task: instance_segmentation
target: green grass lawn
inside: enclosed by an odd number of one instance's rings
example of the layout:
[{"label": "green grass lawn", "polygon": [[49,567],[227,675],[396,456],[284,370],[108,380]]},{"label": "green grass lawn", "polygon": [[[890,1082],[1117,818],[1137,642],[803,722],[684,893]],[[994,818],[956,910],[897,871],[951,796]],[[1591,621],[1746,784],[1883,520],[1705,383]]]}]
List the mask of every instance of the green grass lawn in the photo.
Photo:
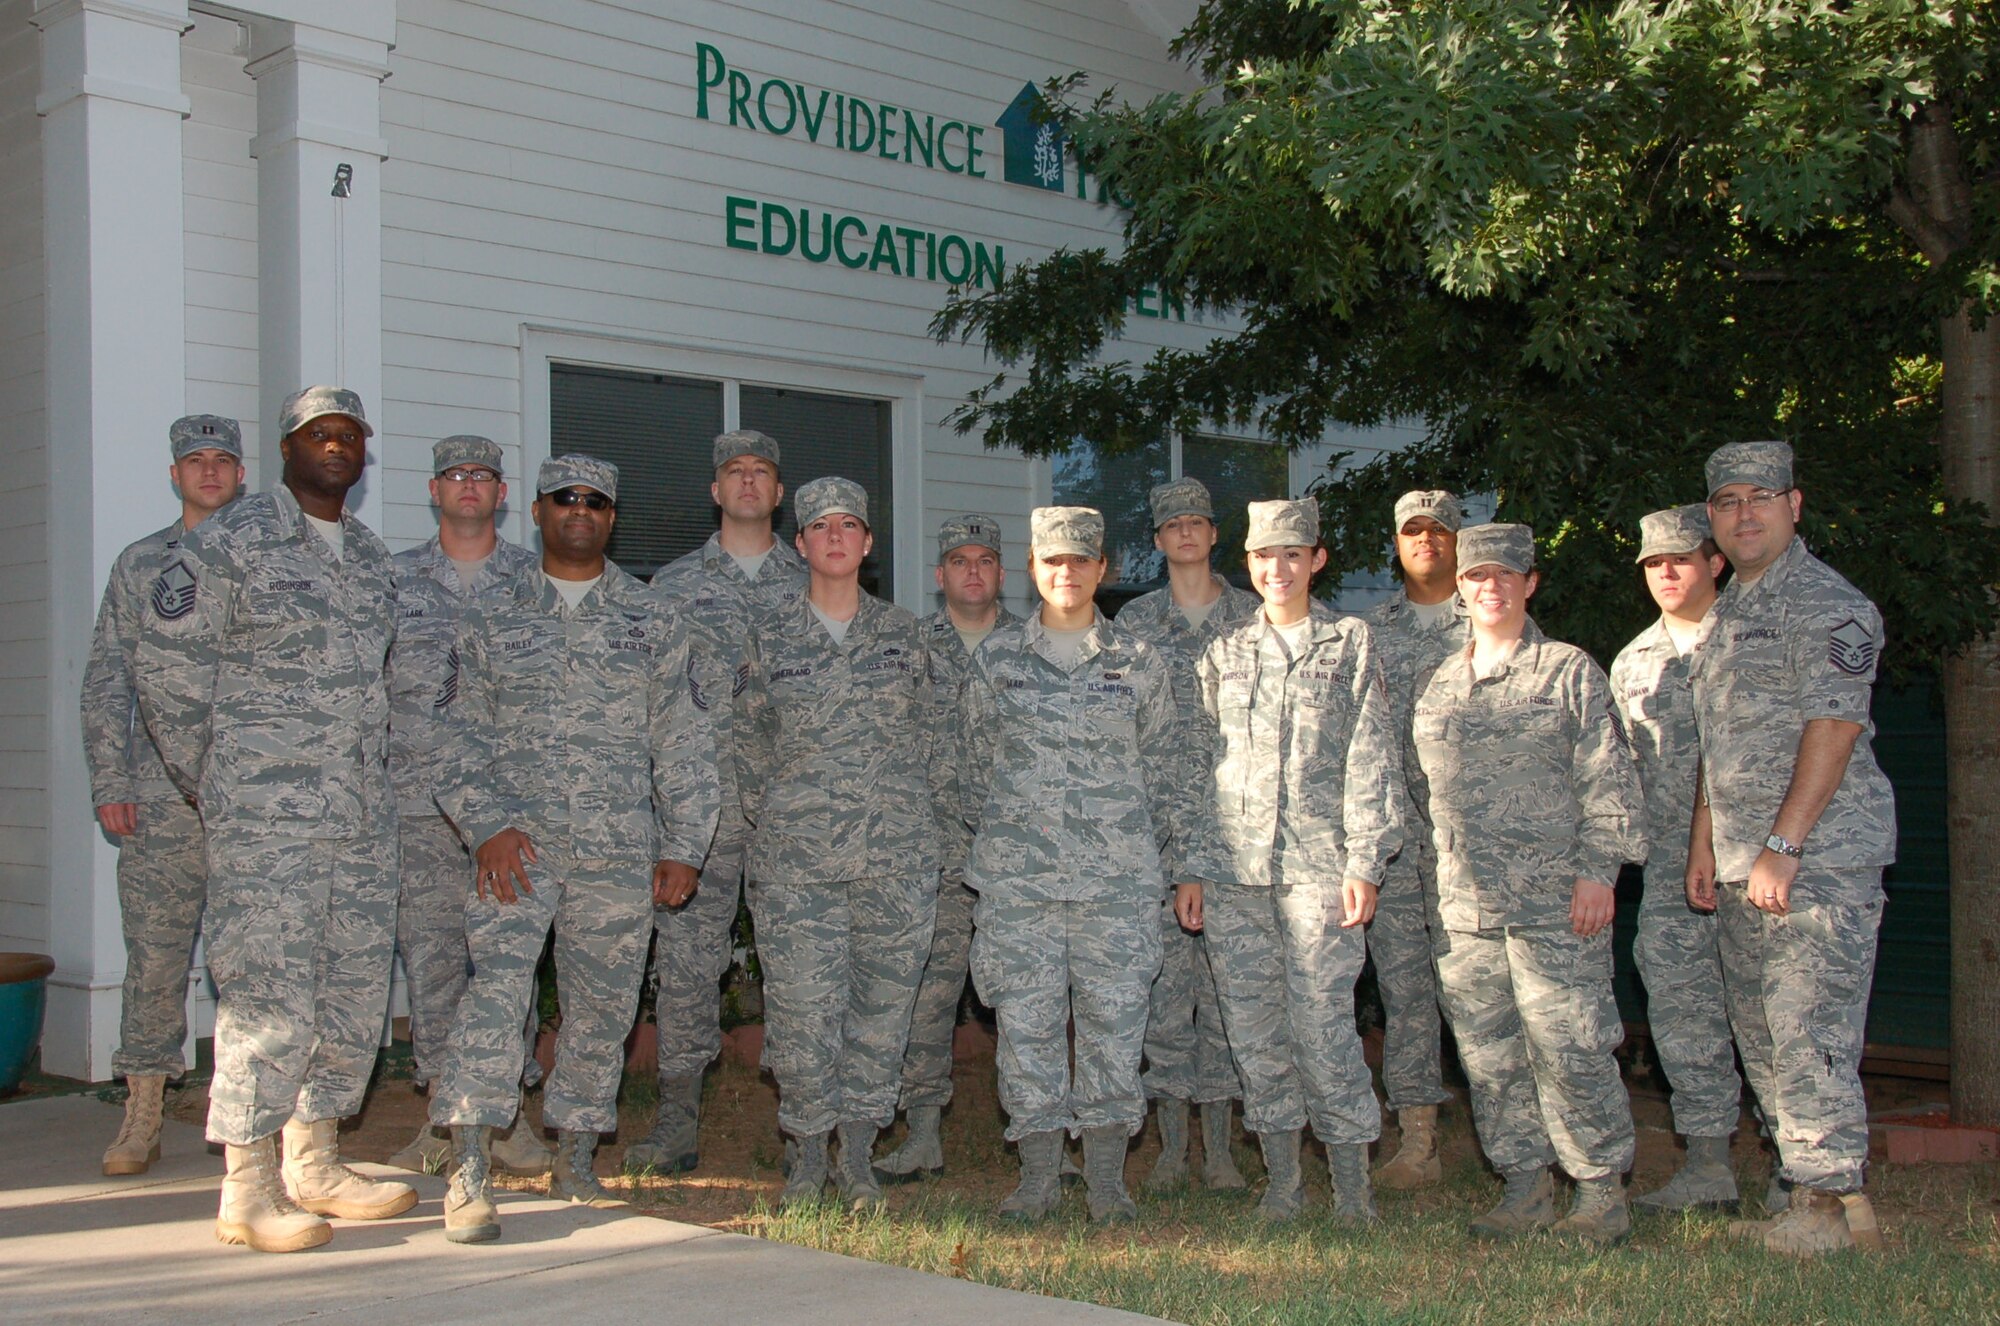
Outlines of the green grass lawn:
[{"label": "green grass lawn", "polygon": [[1254,1194],[1212,1195],[1198,1188],[1142,1201],[1139,1223],[1107,1231],[1089,1226],[1080,1193],[1071,1193],[1057,1219],[1027,1230],[1010,1226],[940,1184],[888,1214],[854,1219],[831,1207],[804,1213],[759,1213],[735,1226],[763,1237],[1025,1291],[1086,1301],[1202,1326],[1304,1326],[1308,1323],[1541,1323],[1545,1322],[1808,1323],[2000,1323],[2000,1237],[1995,1228],[1997,1166],[1880,1168],[1870,1187],[1889,1210],[1922,1212],[1921,1217],[1884,1217],[1890,1250],[1876,1255],[1848,1253],[1801,1265],[1729,1237],[1725,1217],[1640,1218],[1632,1241],[1616,1251],[1586,1251],[1544,1238],[1513,1245],[1476,1244],[1464,1233],[1464,1220],[1497,1198],[1498,1182],[1462,1161],[1439,1188],[1415,1195],[1381,1194],[1382,1224],[1356,1231],[1329,1219],[1322,1186],[1306,1219],[1273,1231],[1249,1214]]}]

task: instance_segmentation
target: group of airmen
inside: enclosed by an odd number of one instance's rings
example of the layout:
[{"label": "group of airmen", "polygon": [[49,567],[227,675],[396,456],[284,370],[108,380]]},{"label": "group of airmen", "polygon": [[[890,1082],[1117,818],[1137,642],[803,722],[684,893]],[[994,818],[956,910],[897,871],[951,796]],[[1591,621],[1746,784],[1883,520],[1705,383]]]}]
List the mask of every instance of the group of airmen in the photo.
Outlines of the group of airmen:
[{"label": "group of airmen", "polygon": [[[691,1171],[740,903],[753,915],[786,1165],[782,1201],[879,1205],[884,1184],[942,1173],[954,1027],[967,976],[996,1017],[998,1090],[1021,1175],[1000,1213],[1029,1221],[1056,1211],[1074,1137],[1093,1221],[1134,1217],[1125,1159],[1152,1106],[1162,1147],[1146,1189],[1187,1182],[1197,1106],[1203,1183],[1245,1188],[1230,1149],[1237,1102],[1269,1176],[1256,1212],[1282,1222],[1304,1209],[1303,1132],[1322,1144],[1338,1217],[1375,1221],[1374,1189],[1438,1182],[1441,1022],[1451,1023],[1481,1145],[1505,1189],[1473,1234],[1621,1242],[1641,1209],[1737,1207],[1738,1056],[1778,1162],[1751,1238],[1795,1256],[1875,1243],[1858,1060],[1894,826],[1891,793],[1870,751],[1869,697],[1883,631],[1876,608],[1803,546],[1791,449],[1776,441],[1723,445],[1706,463],[1706,501],[1646,516],[1636,560],[1661,615],[1604,673],[1582,650],[1547,639],[1527,613],[1540,576],[1526,526],[1468,525],[1453,493],[1411,491],[1392,513],[1401,589],[1365,618],[1335,613],[1310,590],[1327,557],[1312,500],[1250,503],[1246,593],[1215,573],[1216,511],[1193,478],[1155,487],[1151,513],[1169,582],[1107,620],[1094,604],[1108,567],[1102,514],[1070,505],[1033,511],[1028,565],[1039,606],[1023,620],[1001,606],[1003,531],[984,514],[944,521],[937,538],[941,610],[922,620],[860,588],[872,541],[868,493],[846,478],[814,479],[794,495],[795,546],[773,537],[783,489],[778,441],[749,429],[714,439],[715,535],[643,585],[604,556],[619,507],[616,466],[577,454],[542,464],[530,508],[540,553],[500,539],[502,449],[465,434],[434,446],[435,538],[395,556],[345,508],[373,431],[354,392],[313,386],[283,405],[280,483],[247,497],[236,422],[192,415],[169,430],[181,519],[121,555],[105,595],[81,707],[98,820],[121,844],[119,888],[128,957],[117,1071],[131,1091],[104,1173],[139,1174],[157,1156],[165,1081],[180,1073],[185,979],[197,929],[219,994],[207,1133],[227,1154],[217,1237],[270,1252],[324,1244],[330,1217],[373,1220],[409,1209],[415,1191],[342,1164],[338,1123],[358,1111],[377,1055],[397,948],[407,971],[413,1058],[430,1119],[401,1162],[451,1170],[444,1228],[454,1243],[498,1238],[493,1173],[548,1174],[553,1196],[612,1204],[596,1172],[649,959],[657,976],[659,1110],[626,1166]],[[1627,1201],[1635,1128],[1613,1052],[1625,1034],[1612,995],[1613,883],[1625,862],[1646,865],[1637,954],[1686,1160],[1663,1188]],[[563,1020],[541,1107],[556,1148],[525,1122],[538,962],[552,930]],[[1356,1028],[1355,983],[1372,957],[1385,1016],[1382,1079],[1400,1148],[1370,1174],[1382,1113]],[[1575,1191],[1558,1217],[1554,1167]],[[899,1112],[901,1144],[875,1154]]]}]

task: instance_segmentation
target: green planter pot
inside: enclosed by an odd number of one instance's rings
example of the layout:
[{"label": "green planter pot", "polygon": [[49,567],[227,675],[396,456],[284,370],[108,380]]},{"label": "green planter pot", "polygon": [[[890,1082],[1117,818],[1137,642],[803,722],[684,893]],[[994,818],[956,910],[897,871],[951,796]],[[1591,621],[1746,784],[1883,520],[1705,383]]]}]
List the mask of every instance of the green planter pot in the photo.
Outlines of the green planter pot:
[{"label": "green planter pot", "polygon": [[54,971],[54,960],[40,954],[0,953],[0,1096],[16,1091],[38,1046],[42,1030],[46,998],[46,978]]}]

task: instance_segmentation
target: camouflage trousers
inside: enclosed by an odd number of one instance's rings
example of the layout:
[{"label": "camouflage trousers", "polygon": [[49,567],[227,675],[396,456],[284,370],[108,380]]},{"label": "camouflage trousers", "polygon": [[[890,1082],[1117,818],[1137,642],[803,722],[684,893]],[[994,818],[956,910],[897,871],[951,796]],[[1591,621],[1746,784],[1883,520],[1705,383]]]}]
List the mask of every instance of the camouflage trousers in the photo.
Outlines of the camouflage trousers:
[{"label": "camouflage trousers", "polygon": [[1244,1089],[1218,1007],[1217,982],[1205,936],[1183,930],[1169,900],[1161,908],[1162,964],[1150,990],[1148,1022],[1143,1045],[1145,1068],[1143,1083],[1148,1099],[1165,1096],[1202,1104],[1240,1099]]},{"label": "camouflage trousers", "polygon": [[780,1130],[797,1138],[828,1132],[845,1121],[888,1126],[894,1118],[914,1004],[934,926],[937,885],[935,874],[821,883],[751,882],[748,892],[764,979],[766,1041],[763,1060],[778,1082]]},{"label": "camouflage trousers", "polygon": [[397,921],[397,944],[402,956],[407,983],[414,1080],[421,1085],[436,1081],[443,1071],[456,1008],[469,980],[469,957],[465,934],[465,905],[473,871],[471,857],[456,832],[442,816],[406,816],[399,825],[401,871]]},{"label": "camouflage trousers", "polygon": [[1366,947],[1375,967],[1377,987],[1384,1011],[1383,1084],[1391,1111],[1441,1104],[1449,1099],[1441,1074],[1441,1020],[1428,899],[1434,865],[1426,848],[1412,843],[1387,868],[1378,899],[1376,914],[1366,929]]},{"label": "camouflage trousers", "polygon": [[968,975],[976,894],[962,883],[962,871],[952,871],[941,878],[933,938],[916,997],[902,1070],[899,1109],[947,1106],[952,1096],[951,1070],[957,1014]]},{"label": "camouflage trousers", "polygon": [[534,891],[509,904],[480,896],[468,875],[464,926],[474,972],[456,1011],[445,1069],[431,1095],[430,1118],[435,1125],[509,1125],[515,1117],[521,1086],[521,1030],[535,995],[535,972],[551,928],[562,1017],[553,1069],[544,1088],[544,1123],[559,1130],[608,1133],[617,1131],[616,1098],[625,1061],[624,1045],[635,1020],[652,912],[652,862],[578,860],[561,839],[536,840],[539,861],[527,868]]},{"label": "camouflage trousers", "polygon": [[[983,894],[976,907],[971,969],[979,996],[996,1011],[998,1026],[997,1072],[999,1101],[1008,1114],[1007,1141],[1059,1128],[1075,1135],[1091,1128],[1118,1125],[1135,1134],[1144,1125],[1145,1105],[1140,1069],[1151,985],[1161,963],[1161,930],[1153,896],[1089,902],[1010,900]],[[1074,1078],[1069,1032],[1074,1027]]]},{"label": "camouflage trousers", "polygon": [[721,982],[733,959],[733,932],[742,896],[743,846],[741,842],[713,849],[703,864],[697,891],[679,908],[656,907],[653,914],[654,968],[657,979],[655,1007],[659,1073],[663,1078],[701,1075],[721,1050]]},{"label": "camouflage trousers", "polygon": [[138,804],[136,833],[121,840],[117,871],[118,894],[126,956],[120,1023],[120,1044],[111,1061],[115,1076],[154,1075],[179,1077],[185,1067],[186,1007],[192,950],[202,922],[208,871],[203,831],[198,813],[184,801],[173,799]]},{"label": "camouflage trousers", "polygon": [[1624,1037],[1612,990],[1611,927],[1585,939],[1561,924],[1508,927],[1474,932],[1439,930],[1436,936],[1440,993],[1470,1085],[1476,1128],[1487,1158],[1503,1174],[1559,1162],[1572,1178],[1593,1180],[1629,1170],[1634,1156],[1634,1129],[1629,1101],[1613,1052]]},{"label": "camouflage trousers", "polygon": [[1380,1109],[1356,1028],[1354,986],[1364,965],[1366,944],[1361,930],[1341,928],[1342,903],[1338,884],[1301,880],[1258,889],[1223,882],[1205,890],[1205,931],[1209,958],[1215,969],[1222,1013],[1244,1077],[1244,1128],[1255,1133],[1295,1131],[1309,1123],[1324,1144],[1367,1143],[1380,1137]]},{"label": "camouflage trousers", "polygon": [[242,1146],[275,1133],[293,1116],[310,1121],[344,1117],[359,1111],[378,1053],[386,1018],[394,945],[396,827],[392,818],[379,833],[344,839],[308,839],[237,826],[211,826],[208,833],[209,889],[204,925],[208,970],[218,989],[214,1064],[207,1124],[208,1140]]},{"label": "camouflage trousers", "polygon": [[1670,1084],[1675,1130],[1685,1136],[1713,1137],[1733,1134],[1740,1117],[1742,1087],[1724,999],[1718,916],[1693,911],[1685,901],[1685,860],[1656,857],[1645,869],[1645,882],[1633,952],[1647,995],[1647,1016],[1651,1037]]},{"label": "camouflage trousers", "polygon": [[[1835,1191],[1860,1190],[1868,1149],[1867,1110],[1858,1072],[1883,906],[1879,868],[1837,872],[1802,872],[1794,882],[1790,914],[1776,918],[1751,906],[1741,882],[1719,885],[1720,948],[1728,1015],[1750,1085],[1778,1147],[1782,1175],[1794,1184]],[[1819,901],[1815,898],[1864,898],[1868,901]]]}]

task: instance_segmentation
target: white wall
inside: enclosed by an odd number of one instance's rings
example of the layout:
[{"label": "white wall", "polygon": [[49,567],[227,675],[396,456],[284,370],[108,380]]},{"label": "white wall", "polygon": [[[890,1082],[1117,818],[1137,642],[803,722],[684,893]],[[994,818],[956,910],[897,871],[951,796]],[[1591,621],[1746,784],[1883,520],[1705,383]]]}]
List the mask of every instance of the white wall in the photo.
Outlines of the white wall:
[{"label": "white wall", "polygon": [[262,488],[259,463],[264,428],[258,409],[258,299],[257,164],[249,149],[257,127],[256,85],[244,70],[243,31],[236,21],[192,12],[193,27],[181,40],[183,87],[193,109],[183,128],[184,203],[186,242],[187,411],[237,418],[243,427],[249,492]]},{"label": "white wall", "polygon": [[9,478],[0,491],[0,949],[49,952],[48,883],[48,503],[50,497],[46,449],[43,214],[40,127],[35,108],[40,56],[38,32],[29,24],[32,0],[0,0],[0,464]]},{"label": "white wall", "polygon": [[[1117,217],[1107,208],[1001,181],[1001,132],[991,124],[1024,83],[1089,65],[1137,98],[1187,84],[1187,73],[1129,10],[1113,0],[972,5],[924,0],[802,8],[775,0],[643,12],[602,3],[566,6],[558,23],[534,0],[469,5],[450,0],[413,0],[400,6],[391,77],[384,86],[384,301],[386,533],[397,544],[428,536],[432,521],[423,491],[429,441],[450,431],[486,431],[511,449],[515,472],[541,458],[546,436],[522,437],[523,324],[605,337],[605,362],[617,362],[617,337],[698,354],[749,354],[808,367],[918,377],[921,424],[899,479],[898,545],[920,549],[940,518],[971,508],[1000,515],[1015,540],[1009,561],[1019,568],[1028,507],[1038,498],[1028,464],[951,433],[944,416],[996,370],[977,347],[937,344],[926,328],[945,298],[945,284],[731,249],[724,242],[724,199],[733,194],[998,243],[1014,265],[1063,247],[1117,242]],[[771,76],[985,126],[984,180],[729,125],[718,97],[715,119],[696,119],[696,43],[707,43],[759,82]],[[1165,339],[1194,344],[1203,330],[1135,320],[1130,350],[1140,356]],[[928,579],[898,574],[901,596],[914,607],[928,601]]]}]

